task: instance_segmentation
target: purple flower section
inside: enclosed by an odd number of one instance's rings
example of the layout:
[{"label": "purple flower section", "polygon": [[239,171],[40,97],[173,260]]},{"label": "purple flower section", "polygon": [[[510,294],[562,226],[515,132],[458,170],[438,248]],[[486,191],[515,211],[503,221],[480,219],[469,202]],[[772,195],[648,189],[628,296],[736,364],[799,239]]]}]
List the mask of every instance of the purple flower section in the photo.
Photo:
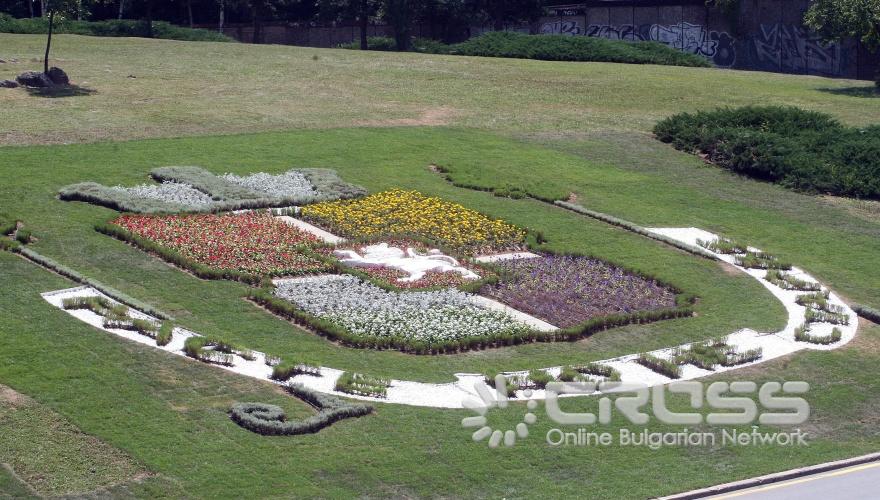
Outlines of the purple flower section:
[{"label": "purple flower section", "polygon": [[627,272],[604,262],[586,257],[545,255],[538,258],[506,260],[494,263],[503,270],[498,284],[483,286],[480,293],[562,328],[578,325],[592,318],[619,313],[623,314],[676,307],[675,293],[655,282]]}]

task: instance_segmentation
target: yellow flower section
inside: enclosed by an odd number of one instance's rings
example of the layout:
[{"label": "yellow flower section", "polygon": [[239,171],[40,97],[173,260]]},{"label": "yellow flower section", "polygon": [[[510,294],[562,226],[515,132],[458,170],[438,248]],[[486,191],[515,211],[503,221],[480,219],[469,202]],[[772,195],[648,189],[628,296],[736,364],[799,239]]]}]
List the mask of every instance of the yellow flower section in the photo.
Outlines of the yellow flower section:
[{"label": "yellow flower section", "polygon": [[367,237],[385,235],[412,235],[429,239],[453,248],[485,252],[515,249],[521,247],[525,240],[525,231],[501,220],[493,220],[480,213],[436,197],[428,197],[418,192],[395,189],[354,200],[344,200],[304,206],[301,212],[302,217],[340,235],[351,237]]}]

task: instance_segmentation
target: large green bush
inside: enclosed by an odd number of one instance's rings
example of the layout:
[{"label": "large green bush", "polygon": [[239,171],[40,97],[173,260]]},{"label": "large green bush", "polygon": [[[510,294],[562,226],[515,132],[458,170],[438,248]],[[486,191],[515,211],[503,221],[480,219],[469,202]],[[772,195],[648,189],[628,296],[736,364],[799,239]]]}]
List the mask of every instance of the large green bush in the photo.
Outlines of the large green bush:
[{"label": "large green bush", "polygon": [[[53,28],[54,33],[110,37],[146,37],[148,33],[145,22],[134,20],[122,20],[90,21],[64,20],[59,22],[57,19]],[[220,33],[210,30],[179,27],[163,21],[153,21],[153,38],[192,41],[203,41],[230,42],[234,40]],[[48,30],[48,21],[44,18],[33,18],[17,19],[5,14],[0,13],[0,32],[22,34],[45,34]]]},{"label": "large green bush", "polygon": [[[414,40],[412,46],[414,51],[427,53],[493,57],[501,57],[561,61],[589,61],[705,67],[711,66],[704,57],[686,53],[659,43],[622,41],[591,37],[575,37],[563,35],[531,35],[509,32],[490,32],[458,44],[446,45],[433,40],[423,39]],[[384,37],[369,37],[368,43],[369,50],[395,50],[395,43],[393,39]],[[355,42],[338,46],[341,48],[358,49],[359,44]]]},{"label": "large green bush", "polygon": [[880,125],[861,128],[845,127],[828,115],[791,107],[768,106],[761,107],[725,108],[694,113],[682,113],[663,120],[655,126],[654,131],[658,139],[684,151],[706,154],[708,160],[717,165],[747,176],[776,183],[798,190],[864,198],[880,198]]},{"label": "large green bush", "polygon": [[531,35],[508,32],[490,32],[449,47],[449,53],[472,56],[501,57],[562,61],[588,61],[704,67],[711,66],[705,58],[692,54],[685,53],[656,42],[634,42],[582,36],[550,35]]}]

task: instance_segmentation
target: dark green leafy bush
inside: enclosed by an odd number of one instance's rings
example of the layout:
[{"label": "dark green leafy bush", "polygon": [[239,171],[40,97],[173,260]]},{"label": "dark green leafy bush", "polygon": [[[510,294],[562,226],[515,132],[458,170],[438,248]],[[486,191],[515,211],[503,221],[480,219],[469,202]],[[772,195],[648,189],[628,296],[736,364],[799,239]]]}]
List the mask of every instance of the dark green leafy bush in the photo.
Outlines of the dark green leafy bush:
[{"label": "dark green leafy bush", "polygon": [[509,32],[490,32],[458,44],[449,46],[446,52],[450,54],[473,56],[518,58],[560,61],[588,61],[645,64],[655,64],[700,67],[711,66],[705,58],[692,54],[686,53],[656,42],[633,42],[591,37],[576,37],[561,35],[531,35]]},{"label": "dark green leafy bush", "polygon": [[780,184],[791,189],[863,198],[880,198],[880,126],[872,126],[861,129],[845,127],[828,115],[791,107],[768,106],[762,107],[724,108],[711,111],[678,114],[660,121],[653,130],[659,140],[670,143],[678,149],[705,154],[712,163],[743,175]]},{"label": "dark green leafy bush", "polygon": [[237,403],[230,410],[230,418],[239,425],[253,432],[264,435],[292,435],[314,433],[340,420],[365,416],[373,411],[373,406],[366,404],[351,403],[335,397],[317,392],[296,384],[286,386],[287,391],[296,397],[315,407],[319,410],[317,414],[302,420],[292,421],[287,420],[283,411],[279,406],[261,403]]},{"label": "dark green leafy bush", "polygon": [[[72,34],[109,37],[147,37],[147,25],[143,21],[129,20],[81,21],[66,19],[59,22],[57,17],[52,31],[59,34]],[[173,25],[162,21],[153,21],[153,38],[195,41],[233,42],[231,38],[211,30],[187,28]],[[0,32],[6,33],[29,34],[45,34],[48,30],[48,21],[44,18],[37,18],[17,19],[5,14],[0,13]]]},{"label": "dark green leafy bush", "polygon": [[[489,32],[458,44],[448,45],[429,39],[415,39],[412,44],[412,51],[425,53],[491,57],[501,57],[561,61],[588,61],[704,67],[712,66],[705,58],[692,54],[686,53],[656,42],[624,41],[590,37],[574,37],[562,35],[532,35],[510,32]],[[368,50],[385,51],[397,50],[394,39],[386,37],[368,37]],[[360,49],[359,41],[337,46],[346,49]]]}]

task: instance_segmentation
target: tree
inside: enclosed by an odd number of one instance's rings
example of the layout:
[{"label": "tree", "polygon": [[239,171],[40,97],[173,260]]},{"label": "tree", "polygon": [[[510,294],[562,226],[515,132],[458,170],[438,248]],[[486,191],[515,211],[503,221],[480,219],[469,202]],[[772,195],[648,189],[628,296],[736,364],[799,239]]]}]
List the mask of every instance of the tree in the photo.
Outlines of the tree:
[{"label": "tree", "polygon": [[360,47],[363,51],[367,49],[367,37],[369,22],[370,18],[375,17],[381,4],[380,0],[318,0],[318,17],[326,21],[336,22],[345,21],[358,21]]},{"label": "tree", "polygon": [[397,51],[407,51],[410,47],[410,43],[412,24],[413,20],[418,16],[423,5],[420,0],[384,0],[381,11],[382,17],[393,29],[396,47]]},{"label": "tree", "polygon": [[48,33],[44,59],[44,73],[49,74],[49,59],[54,23],[56,15],[61,16],[69,14],[78,8],[78,4],[73,0],[43,0],[44,15],[48,12]]},{"label": "tree", "polygon": [[[880,0],[814,0],[805,15],[804,21],[806,25],[814,30],[826,41],[838,41],[845,37],[852,37],[860,40],[874,53],[880,46]],[[878,87],[880,87],[880,70],[876,78]]]},{"label": "tree", "polygon": [[541,15],[543,2],[540,0],[481,0],[481,9],[485,18],[491,23],[495,31],[503,30],[506,24],[532,21]]}]

